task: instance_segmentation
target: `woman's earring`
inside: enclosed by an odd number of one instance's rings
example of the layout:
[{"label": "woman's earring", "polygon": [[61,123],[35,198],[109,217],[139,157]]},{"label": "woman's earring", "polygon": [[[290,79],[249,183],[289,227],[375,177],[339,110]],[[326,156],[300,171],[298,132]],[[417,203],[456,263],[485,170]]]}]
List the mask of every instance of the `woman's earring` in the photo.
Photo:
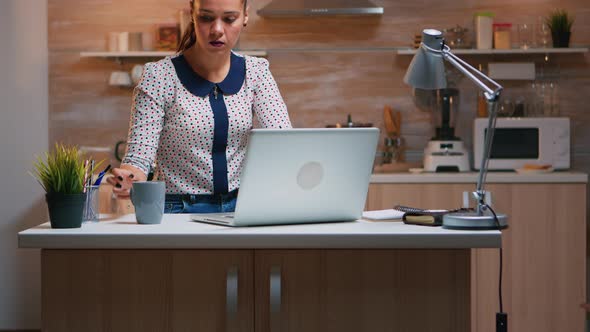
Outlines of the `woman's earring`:
[{"label": "woman's earring", "polygon": [[247,23],[244,23],[243,26],[246,27],[247,25]]}]

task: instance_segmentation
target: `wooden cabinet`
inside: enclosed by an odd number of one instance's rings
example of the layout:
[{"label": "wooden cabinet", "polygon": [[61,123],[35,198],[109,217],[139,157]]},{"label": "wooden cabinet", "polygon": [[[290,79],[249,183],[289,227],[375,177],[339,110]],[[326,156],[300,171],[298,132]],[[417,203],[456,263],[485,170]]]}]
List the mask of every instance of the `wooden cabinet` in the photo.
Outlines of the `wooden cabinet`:
[{"label": "wooden cabinet", "polygon": [[371,331],[469,331],[469,250],[264,250],[256,252],[256,313],[256,332],[293,332],[297,331],[316,332],[332,331],[336,332]]},{"label": "wooden cabinet", "polygon": [[173,250],[172,255],[172,270],[170,279],[173,291],[172,295],[170,321],[171,331],[226,331],[245,332],[253,330],[253,300],[254,296],[253,281],[253,260],[252,251],[224,250],[187,250],[181,251]]},{"label": "wooden cabinet", "polygon": [[372,331],[463,332],[469,330],[469,312],[470,266],[469,249],[296,250],[69,250],[44,249],[42,253],[43,331],[188,331],[325,332]]},{"label": "wooden cabinet", "polygon": [[[504,310],[508,313],[509,331],[584,331],[585,313],[579,305],[586,302],[586,183],[523,183],[509,184],[487,184],[486,189],[492,192],[494,206],[497,211],[508,214],[510,227],[502,232],[502,240],[504,260],[503,283],[503,296]],[[369,210],[391,208],[397,204],[426,208],[455,208],[461,206],[462,191],[474,191],[474,184],[431,184],[417,183],[411,184],[375,183],[370,185],[367,206]],[[481,332],[495,331],[495,314],[498,310],[498,249],[473,249],[471,255],[471,330]]]},{"label": "wooden cabinet", "polygon": [[252,251],[222,250],[42,250],[42,331],[119,331],[123,332],[146,331],[160,332],[165,331],[253,331],[253,260]]},{"label": "wooden cabinet", "polygon": [[[439,279],[441,272],[437,272],[437,262],[452,259],[444,255],[437,259],[427,258],[428,264],[417,263],[421,258],[411,258],[414,251],[401,251],[277,250],[234,251],[230,256],[247,253],[242,263],[249,266],[240,268],[240,282],[250,281],[256,286],[238,299],[248,299],[251,312],[256,319],[236,325],[236,331],[252,330],[261,331],[318,331],[338,327],[339,331],[358,330],[375,330],[371,324],[386,326],[405,317],[412,317],[411,321],[426,324],[431,321],[457,331],[463,328],[455,323],[462,320],[456,312],[445,313],[450,320],[446,321],[435,313],[444,312],[417,307],[438,301],[429,298],[420,303],[395,307],[388,299],[398,299],[402,291],[420,289]],[[486,188],[492,192],[494,207],[509,217],[509,228],[503,231],[502,241],[504,254],[503,293],[504,309],[508,314],[510,331],[584,331],[585,313],[579,305],[586,302],[586,183],[489,183]],[[221,304],[223,299],[222,288],[227,266],[208,263],[200,251],[174,252],[172,258],[165,258],[163,264],[175,267],[167,282],[180,288],[176,295],[168,295],[176,301],[185,296],[182,302],[171,302],[169,310],[178,316],[170,317],[170,322],[183,322],[181,307],[189,306],[200,312],[215,308],[213,329],[220,328],[223,319]],[[390,208],[397,204],[427,208],[453,208],[461,206],[462,192],[474,190],[475,185],[467,183],[371,183],[368,194],[367,210]],[[469,307],[470,331],[489,332],[495,331],[495,313],[499,310],[498,297],[499,252],[495,249],[473,249],[470,254]],[[220,297],[204,308],[189,300],[199,291],[187,276],[196,276],[194,280],[215,279]],[[90,258],[79,263],[90,270],[92,285],[101,274],[93,270],[105,264],[103,253],[95,257],[89,254]],[[281,284],[280,311],[271,311],[270,292],[271,279]],[[212,250],[210,260],[225,262],[230,258],[220,259]],[[443,282],[443,289],[455,289],[456,285]],[[125,211],[127,201],[121,201],[117,208]],[[407,271],[413,277],[404,279],[399,273]],[[142,261],[132,259],[129,269]],[[94,304],[83,302],[82,307],[94,308]],[[414,319],[417,311],[424,319]],[[430,294],[437,294],[438,290],[430,289]],[[94,265],[89,265],[93,259],[99,259]],[[429,327],[424,324],[422,331],[428,331]],[[187,310],[186,317],[195,318]],[[129,274],[121,272],[122,280]],[[393,268],[403,263],[404,268]],[[396,308],[388,312],[384,308]],[[431,264],[434,271],[427,270]],[[242,278],[243,273],[251,274]]]}]

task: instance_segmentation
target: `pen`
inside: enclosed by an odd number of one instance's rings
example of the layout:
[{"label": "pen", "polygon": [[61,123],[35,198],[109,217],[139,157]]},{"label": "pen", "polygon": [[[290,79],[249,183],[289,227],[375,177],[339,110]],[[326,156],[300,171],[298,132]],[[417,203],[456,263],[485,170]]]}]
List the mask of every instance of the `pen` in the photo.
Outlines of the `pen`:
[{"label": "pen", "polygon": [[95,160],[93,159],[91,159],[90,163],[90,167],[88,180],[87,185],[90,186],[92,185],[92,180],[95,167]]},{"label": "pen", "polygon": [[97,177],[96,181],[95,181],[94,185],[100,185],[101,182],[105,174],[110,170],[111,166],[110,164],[102,171],[101,171]]},{"label": "pen", "polygon": [[88,159],[84,160],[84,169],[83,186],[83,191],[85,194],[86,190],[86,187],[88,175]]}]

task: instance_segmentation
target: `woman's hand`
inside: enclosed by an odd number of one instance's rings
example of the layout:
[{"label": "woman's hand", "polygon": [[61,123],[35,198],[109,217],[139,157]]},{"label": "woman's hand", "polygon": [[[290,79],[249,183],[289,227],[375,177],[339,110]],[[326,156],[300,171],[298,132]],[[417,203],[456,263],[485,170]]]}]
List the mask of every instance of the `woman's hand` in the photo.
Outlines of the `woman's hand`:
[{"label": "woman's hand", "polygon": [[119,168],[113,168],[112,171],[113,177],[107,178],[107,182],[113,186],[113,192],[118,199],[125,199],[129,198],[131,186],[134,181],[146,181],[147,177],[141,170],[135,167],[128,165],[124,165]]}]

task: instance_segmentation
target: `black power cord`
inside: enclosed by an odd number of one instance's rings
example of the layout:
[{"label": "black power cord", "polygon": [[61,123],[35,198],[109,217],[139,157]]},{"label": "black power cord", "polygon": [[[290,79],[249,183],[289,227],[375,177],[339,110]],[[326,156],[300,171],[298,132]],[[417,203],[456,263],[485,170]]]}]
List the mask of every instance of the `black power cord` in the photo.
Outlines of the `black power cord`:
[{"label": "black power cord", "polygon": [[[496,332],[508,332],[507,319],[507,314],[503,310],[502,286],[503,264],[503,250],[501,245],[499,251],[499,282],[498,286],[499,306],[499,311],[496,315]],[[502,228],[495,212],[490,205],[484,203],[485,207],[493,214],[497,229],[501,230]]]}]

